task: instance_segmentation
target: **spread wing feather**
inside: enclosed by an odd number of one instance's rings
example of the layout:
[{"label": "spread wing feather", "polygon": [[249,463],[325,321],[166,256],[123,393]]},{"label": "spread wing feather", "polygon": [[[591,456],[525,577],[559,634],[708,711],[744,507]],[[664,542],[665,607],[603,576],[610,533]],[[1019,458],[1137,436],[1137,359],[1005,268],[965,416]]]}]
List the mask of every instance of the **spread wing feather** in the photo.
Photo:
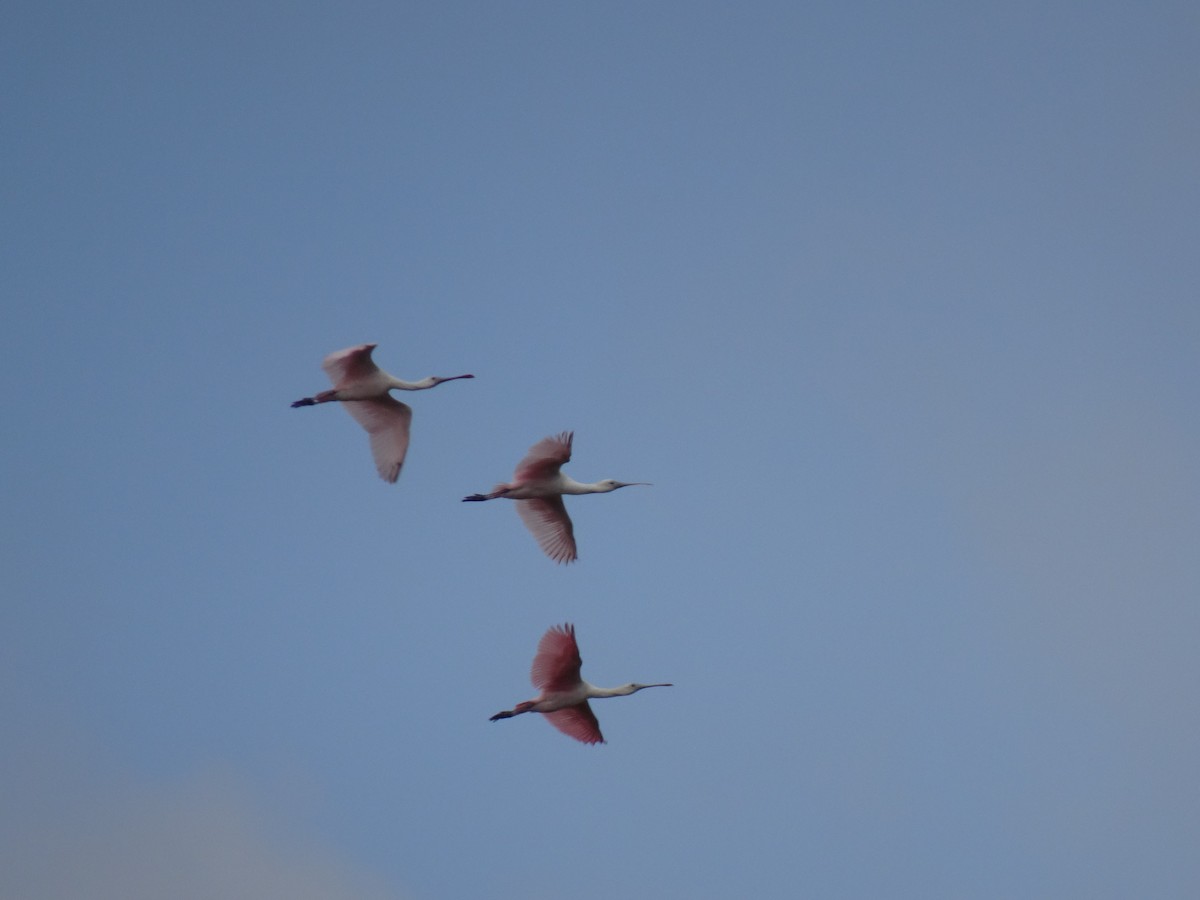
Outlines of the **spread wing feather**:
[{"label": "spread wing feather", "polygon": [[526,455],[518,464],[515,471],[514,481],[518,483],[552,477],[557,473],[561,466],[570,460],[573,440],[573,432],[563,432],[557,435],[544,438],[530,448]]},{"label": "spread wing feather", "polygon": [[588,703],[585,701],[577,705],[549,712],[544,715],[555,728],[575,739],[587,744],[605,743],[597,720]]},{"label": "spread wing feather", "polygon": [[408,450],[412,412],[409,406],[388,396],[367,400],[343,401],[341,405],[350,413],[369,434],[372,453],[380,476],[389,483],[394,483],[398,478]]},{"label": "spread wing feather", "polygon": [[548,497],[514,501],[517,511],[526,527],[533,535],[546,555],[556,562],[569,563],[577,559],[577,552],[572,523],[568,515],[561,494]]},{"label": "spread wing feather", "polygon": [[575,636],[574,626],[570,623],[548,629],[540,640],[532,665],[530,674],[532,685],[546,693],[566,691],[577,687],[580,681],[581,659]]},{"label": "spread wing feather", "polygon": [[364,344],[331,353],[322,361],[322,367],[329,377],[335,388],[340,387],[346,380],[355,381],[368,378],[378,372],[378,368],[370,356],[377,344]]}]

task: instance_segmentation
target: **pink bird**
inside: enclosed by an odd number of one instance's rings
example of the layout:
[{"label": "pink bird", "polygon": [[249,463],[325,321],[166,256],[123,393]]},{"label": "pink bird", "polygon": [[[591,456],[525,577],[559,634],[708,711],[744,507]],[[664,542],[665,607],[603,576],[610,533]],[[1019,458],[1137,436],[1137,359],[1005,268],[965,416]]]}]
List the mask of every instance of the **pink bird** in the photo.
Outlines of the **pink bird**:
[{"label": "pink bird", "polygon": [[548,629],[539,642],[531,670],[532,685],[542,691],[537,698],[517,704],[514,709],[502,711],[490,717],[491,722],[529,712],[540,712],[556,729],[585,744],[605,743],[598,722],[588,703],[589,699],[630,695],[644,688],[673,685],[669,683],[647,684],[630,683],[616,688],[599,688],[581,679],[581,660],[573,625],[567,624]]},{"label": "pink bird", "polygon": [[391,484],[398,479],[408,449],[412,411],[409,406],[391,397],[389,391],[393,389],[412,391],[429,389],[447,381],[474,378],[471,374],[448,377],[431,376],[416,382],[405,382],[378,368],[370,356],[377,344],[364,344],[335,352],[327,356],[321,365],[335,387],[290,404],[294,408],[335,401],[339,401],[369,434],[372,453],[380,476]]},{"label": "pink bird", "polygon": [[643,485],[648,483],[626,483],[610,479],[590,484],[576,482],[561,471],[561,466],[571,459],[573,432],[563,432],[556,436],[546,437],[530,448],[527,454],[517,465],[512,483],[497,485],[491,493],[470,495],[463,498],[464,502],[505,498],[516,501],[518,513],[545,553],[556,562],[569,563],[577,559],[577,554],[572,522],[568,515],[562,498],[565,493],[573,495],[610,492],[626,486]]}]

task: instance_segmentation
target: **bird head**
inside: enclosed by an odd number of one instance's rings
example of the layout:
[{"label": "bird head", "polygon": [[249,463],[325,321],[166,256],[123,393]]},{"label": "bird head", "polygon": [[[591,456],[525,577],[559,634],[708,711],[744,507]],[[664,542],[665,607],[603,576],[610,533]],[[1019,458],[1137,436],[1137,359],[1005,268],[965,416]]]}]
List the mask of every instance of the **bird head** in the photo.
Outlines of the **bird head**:
[{"label": "bird head", "polygon": [[630,483],[622,482],[612,479],[607,479],[598,483],[601,492],[610,492],[628,486],[653,486],[649,483]]},{"label": "bird head", "polygon": [[619,689],[625,694],[632,694],[645,688],[665,686],[673,686],[673,683],[659,683],[649,684],[631,683],[623,686]]},{"label": "bird head", "polygon": [[430,387],[435,386],[448,381],[463,379],[472,379],[476,376],[472,374],[464,374],[464,375],[444,377],[440,376],[431,376],[424,380],[428,382]]},{"label": "bird head", "polygon": [[392,381],[392,386],[400,389],[413,391],[430,389],[448,381],[475,378],[472,374],[446,377],[438,376],[429,376],[413,383],[396,380]]}]

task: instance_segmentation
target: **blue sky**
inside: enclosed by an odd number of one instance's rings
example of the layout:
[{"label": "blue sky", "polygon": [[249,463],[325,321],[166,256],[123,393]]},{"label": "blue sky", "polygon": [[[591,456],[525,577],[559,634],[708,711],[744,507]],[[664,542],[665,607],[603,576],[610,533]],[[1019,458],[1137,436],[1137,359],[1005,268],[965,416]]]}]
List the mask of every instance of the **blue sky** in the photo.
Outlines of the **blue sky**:
[{"label": "blue sky", "polygon": [[[1198,588],[1200,272],[1200,16],[1182,3],[832,4],[17,4],[0,35],[3,347],[3,564],[0,577],[0,894],[17,897],[726,898],[1194,897],[1200,889]],[[379,481],[358,426],[340,409],[287,406],[327,385],[318,363],[327,352],[364,341],[396,376],[477,375],[413,397],[413,445],[398,485]],[[581,560],[559,568],[543,557],[508,505],[458,502],[504,478],[536,439],[574,429],[573,477],[654,482],[654,487],[572,500]],[[674,681],[674,688],[594,704],[609,744],[580,746],[531,716],[493,724],[486,717],[530,696],[528,664],[545,628],[574,621],[591,682]]]}]

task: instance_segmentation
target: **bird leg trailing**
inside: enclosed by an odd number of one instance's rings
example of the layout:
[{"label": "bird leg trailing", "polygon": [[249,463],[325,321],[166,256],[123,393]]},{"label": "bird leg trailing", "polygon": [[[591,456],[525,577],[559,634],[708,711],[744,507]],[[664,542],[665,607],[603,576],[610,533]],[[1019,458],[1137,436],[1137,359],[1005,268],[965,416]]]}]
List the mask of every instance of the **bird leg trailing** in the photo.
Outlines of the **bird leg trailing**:
[{"label": "bird leg trailing", "polygon": [[500,485],[492,492],[487,494],[476,493],[463,498],[463,502],[476,501],[485,501],[506,496],[512,490],[512,486]]},{"label": "bird leg trailing", "polygon": [[336,390],[328,390],[319,393],[312,397],[306,397],[292,403],[290,407],[295,408],[309,406],[336,400]]},{"label": "bird leg trailing", "polygon": [[534,701],[525,701],[518,704],[514,709],[502,711],[490,717],[488,721],[496,721],[502,719],[508,718],[530,711],[534,704]]}]

